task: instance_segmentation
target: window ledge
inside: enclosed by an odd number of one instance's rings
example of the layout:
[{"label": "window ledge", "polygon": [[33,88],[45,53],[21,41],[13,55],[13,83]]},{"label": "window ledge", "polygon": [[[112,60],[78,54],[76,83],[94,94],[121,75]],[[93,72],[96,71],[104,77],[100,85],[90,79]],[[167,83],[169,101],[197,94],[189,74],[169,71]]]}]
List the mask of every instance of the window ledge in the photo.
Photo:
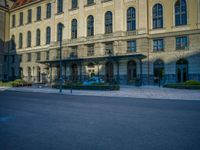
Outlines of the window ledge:
[{"label": "window ledge", "polygon": [[151,31],[155,31],[162,30],[166,30],[166,27],[161,27],[163,28],[153,28],[149,30]]},{"label": "window ledge", "polygon": [[177,25],[172,26],[172,28],[180,28],[189,27],[190,25],[191,24],[187,24],[183,25],[179,25],[175,26]]},{"label": "window ledge", "polygon": [[39,22],[43,20],[41,19],[37,20],[34,22]]},{"label": "window ledge", "polygon": [[20,27],[24,25],[23,23],[22,25],[18,25],[18,27]]},{"label": "window ledge", "polygon": [[44,20],[47,20],[52,18],[50,17],[46,18],[48,17],[44,18]]},{"label": "window ledge", "polygon": [[164,52],[164,48],[163,50],[153,50],[153,53],[159,53]]},{"label": "window ledge", "polygon": [[73,11],[79,9],[79,7],[75,7],[77,8],[73,8],[69,9],[69,11]]},{"label": "window ledge", "polygon": [[64,14],[63,10],[62,12],[58,12],[54,15],[59,15]]},{"label": "window ledge", "polygon": [[190,49],[188,48],[176,48],[176,51],[188,51]]},{"label": "window ledge", "polygon": [[24,25],[28,25],[32,23],[33,22],[28,22]]},{"label": "window ledge", "polygon": [[109,2],[113,0],[101,0],[101,3]]}]

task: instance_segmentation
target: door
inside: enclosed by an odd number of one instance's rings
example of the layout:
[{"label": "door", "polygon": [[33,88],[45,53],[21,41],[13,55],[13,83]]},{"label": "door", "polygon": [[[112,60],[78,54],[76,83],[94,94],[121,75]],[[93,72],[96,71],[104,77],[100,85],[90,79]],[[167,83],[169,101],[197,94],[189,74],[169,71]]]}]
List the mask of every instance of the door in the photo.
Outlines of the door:
[{"label": "door", "polygon": [[183,59],[181,59],[177,61],[176,65],[177,79],[178,84],[179,83],[184,82],[188,80],[188,64],[187,60]]},{"label": "door", "polygon": [[106,65],[106,82],[110,83],[113,82],[114,77],[113,70],[113,63],[111,62],[107,62]]}]

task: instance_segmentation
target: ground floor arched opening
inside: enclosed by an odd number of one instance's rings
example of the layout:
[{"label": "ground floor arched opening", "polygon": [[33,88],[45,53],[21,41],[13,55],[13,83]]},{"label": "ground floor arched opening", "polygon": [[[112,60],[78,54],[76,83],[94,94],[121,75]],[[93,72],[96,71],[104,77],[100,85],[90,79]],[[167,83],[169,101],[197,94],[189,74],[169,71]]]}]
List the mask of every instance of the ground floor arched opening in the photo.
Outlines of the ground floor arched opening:
[{"label": "ground floor arched opening", "polygon": [[159,59],[155,61],[153,65],[154,66],[153,70],[154,74],[154,83],[159,84],[157,83],[161,84],[159,83],[164,80],[164,76],[165,72],[164,74],[165,71],[164,66],[164,62],[160,59]]},{"label": "ground floor arched opening", "polygon": [[188,80],[188,61],[185,59],[179,59],[176,63],[176,70],[177,82],[179,83],[184,82]]},{"label": "ground floor arched opening", "polygon": [[127,82],[130,84],[135,82],[137,75],[137,64],[133,59],[131,62],[130,60],[127,64]]},{"label": "ground floor arched opening", "polygon": [[72,64],[71,67],[71,74],[72,82],[77,82],[78,80],[78,65],[76,64]]},{"label": "ground floor arched opening", "polygon": [[113,82],[114,78],[114,72],[113,68],[114,70],[113,63],[111,62],[107,62],[105,66],[105,71],[106,75],[105,73],[106,78],[106,82],[110,83]]}]

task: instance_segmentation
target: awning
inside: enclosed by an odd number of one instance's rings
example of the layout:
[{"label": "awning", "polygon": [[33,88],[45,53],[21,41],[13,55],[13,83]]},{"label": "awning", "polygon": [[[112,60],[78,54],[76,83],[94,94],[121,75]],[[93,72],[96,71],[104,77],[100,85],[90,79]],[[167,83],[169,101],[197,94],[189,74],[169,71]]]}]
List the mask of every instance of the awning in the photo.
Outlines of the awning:
[{"label": "awning", "polygon": [[[146,58],[146,56],[142,54],[128,54],[124,55],[111,55],[107,56],[93,57],[95,56],[91,57],[72,57],[64,59],[62,59],[62,62],[67,63],[75,63],[76,61],[76,63],[93,62],[110,61],[117,61],[127,59],[137,59],[141,60],[145,58]],[[38,61],[38,63],[42,63],[49,64],[59,63],[61,61],[58,59],[54,60],[50,60],[42,61]]]}]

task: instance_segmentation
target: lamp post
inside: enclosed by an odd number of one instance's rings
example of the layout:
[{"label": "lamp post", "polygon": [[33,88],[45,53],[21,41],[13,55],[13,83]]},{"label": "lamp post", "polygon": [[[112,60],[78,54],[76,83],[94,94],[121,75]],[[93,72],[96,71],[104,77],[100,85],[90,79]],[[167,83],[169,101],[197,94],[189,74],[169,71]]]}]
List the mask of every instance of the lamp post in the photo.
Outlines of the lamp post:
[{"label": "lamp post", "polygon": [[58,37],[60,44],[60,61],[59,59],[60,67],[60,87],[59,92],[62,93],[62,81],[63,83],[62,79],[63,81],[62,76],[62,34],[63,24],[59,23],[58,26],[58,31],[59,29],[58,33],[59,31],[59,37]]}]

